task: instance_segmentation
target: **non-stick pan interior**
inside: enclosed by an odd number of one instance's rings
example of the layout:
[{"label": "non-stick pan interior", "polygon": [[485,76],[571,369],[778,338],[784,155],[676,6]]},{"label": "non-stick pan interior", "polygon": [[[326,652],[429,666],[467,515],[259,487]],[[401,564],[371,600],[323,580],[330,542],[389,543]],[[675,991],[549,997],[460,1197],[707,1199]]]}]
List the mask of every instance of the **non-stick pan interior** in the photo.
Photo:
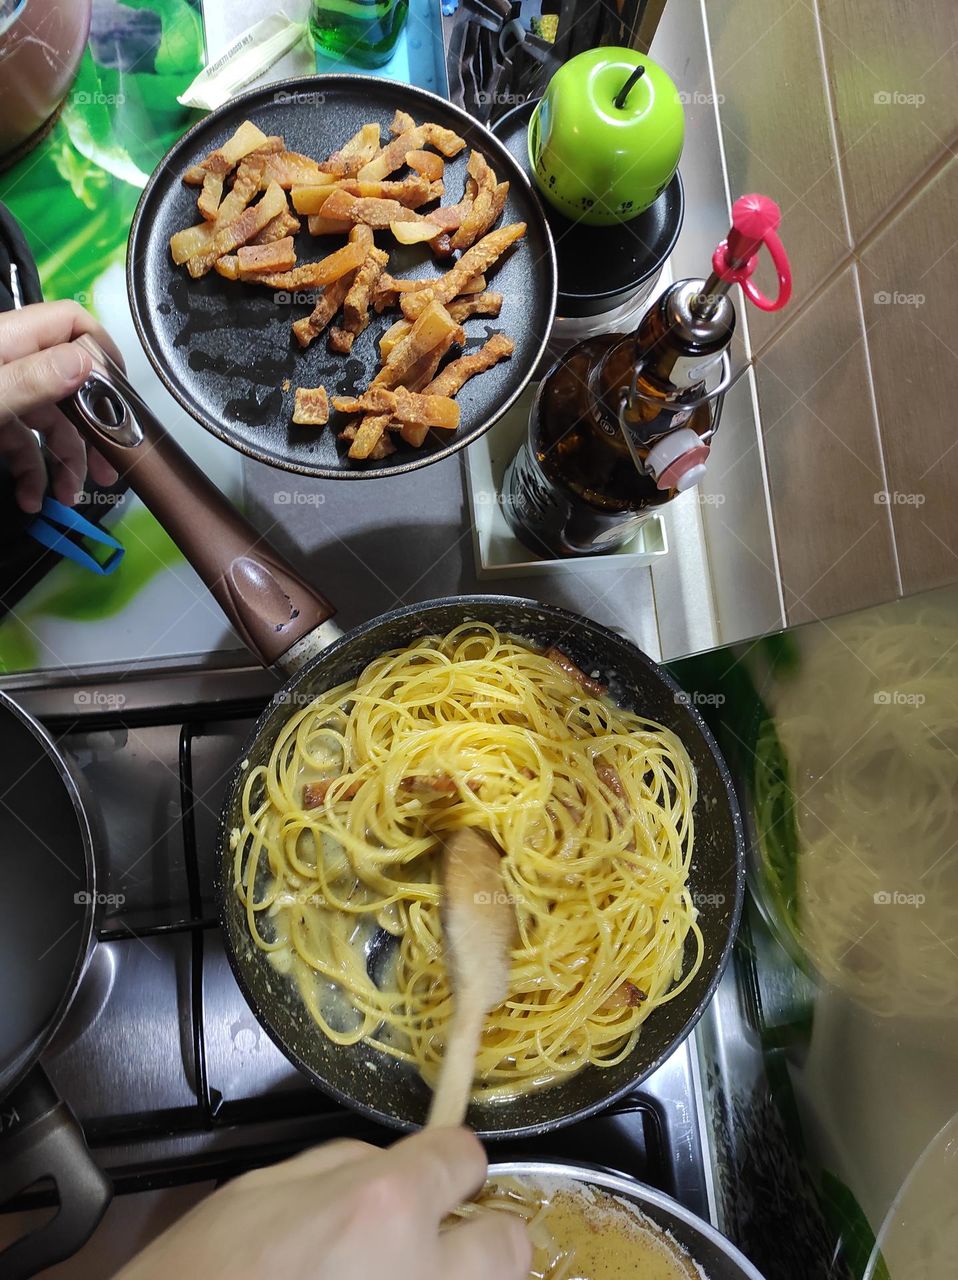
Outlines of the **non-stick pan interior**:
[{"label": "non-stick pan interior", "polygon": [[[744,853],[740,819],[725,766],[707,729],[669,676],[625,640],[597,624],[562,610],[516,599],[481,596],[417,605],[388,615],[348,634],[293,678],[261,718],[244,753],[251,766],[267,761],[280,728],[303,699],[354,677],[385,650],[405,645],[426,634],[442,634],[468,619],[480,620],[536,645],[559,644],[586,672],[598,672],[616,702],[672,728],[684,741],[698,774],[699,797],[695,812],[696,832],[690,887],[698,906],[706,955],[696,976],[680,995],[651,1014],[635,1051],[618,1066],[605,1069],[588,1067],[564,1083],[510,1102],[472,1106],[467,1121],[480,1134],[507,1136],[547,1130],[600,1109],[656,1068],[691,1028],[713,992],[725,964],[737,924],[744,884]],[[310,1019],[292,982],[279,976],[249,938],[244,912],[233,891],[229,832],[239,825],[243,772],[233,782],[223,814],[220,896],[227,947],[237,978],[255,1012],[281,1049],[320,1087],[370,1115],[399,1128],[424,1122],[431,1093],[416,1072],[364,1044],[343,1048],[331,1044]]]},{"label": "non-stick pan interior", "polygon": [[[345,478],[385,475],[442,458],[482,434],[520,393],[537,364],[555,314],[556,270],[551,237],[540,206],[523,172],[505,147],[484,128],[444,100],[413,87],[369,76],[329,75],[278,82],[240,96],[207,117],[176,144],[150,179],[135,213],[128,246],[127,280],[131,309],[141,342],[161,379],[188,412],[215,435],[261,461],[305,474]],[[283,135],[288,148],[322,160],[367,122],[379,122],[384,140],[396,109],[407,111],[420,123],[432,120],[463,135],[468,147],[446,164],[444,205],[461,199],[470,147],[480,150],[511,188],[499,225],[526,221],[526,238],[508,250],[488,280],[505,297],[499,318],[467,320],[466,352],[477,350],[494,331],[507,334],[517,345],[512,357],[467,383],[457,397],[462,409],[461,425],[455,433],[433,431],[421,449],[397,441],[397,452],[379,463],[349,461],[332,425],[322,429],[291,424],[295,388],[323,386],[332,394],[352,395],[367,387],[378,367],[378,339],[400,314],[390,311],[375,317],[347,356],[331,354],[324,334],[302,352],[291,332],[291,322],[311,312],[313,294],[272,289],[226,280],[213,271],[196,281],[170,259],[169,240],[174,231],[198,223],[197,188],[183,185],[184,171],[225,141],[247,117],[268,135]],[[436,276],[451,265],[437,266],[427,247],[398,245],[388,232],[376,232],[377,242],[390,253],[390,273],[405,277]],[[305,223],[296,240],[301,262],[317,260],[342,246],[343,237],[311,237]]]}]

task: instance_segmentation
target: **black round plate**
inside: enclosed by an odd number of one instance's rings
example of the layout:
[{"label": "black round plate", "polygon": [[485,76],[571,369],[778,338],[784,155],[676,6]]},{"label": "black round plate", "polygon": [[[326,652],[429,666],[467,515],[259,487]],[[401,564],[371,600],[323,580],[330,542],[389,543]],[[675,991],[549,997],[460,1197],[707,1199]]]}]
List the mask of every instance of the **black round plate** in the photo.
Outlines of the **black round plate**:
[{"label": "black round plate", "polygon": [[[571,221],[543,200],[543,209],[555,243],[558,265],[558,314],[579,317],[601,314],[627,299],[643,283],[658,273],[673,249],[684,219],[684,191],[678,170],[663,192],[649,208],[628,222],[604,227]],[[503,142],[528,178],[530,171],[527,140],[529,122],[539,99],[532,99],[512,109],[493,126],[494,135]]]},{"label": "black round plate", "polygon": [[[134,214],[128,249],[127,282],[131,309],[140,340],[159,377],[184,408],[211,433],[250,456],[287,470],[329,478],[372,478],[427,465],[464,447],[488,429],[519,395],[539,362],[554,317],[556,290],[555,254],[546,220],[523,171],[500,142],[459,108],[419,88],[378,78],[343,74],[287,79],[239,96],[201,121],[172,148],[151,177]],[[171,260],[168,241],[176,230],[197,223],[196,189],[182,184],[183,172],[226,140],[244,119],[252,119],[267,135],[282,134],[289,149],[322,159],[368,122],[380,122],[385,139],[396,108],[409,112],[419,122],[432,121],[457,131],[469,145],[445,166],[446,204],[461,199],[470,147],[481,150],[499,176],[512,184],[500,224],[526,221],[527,235],[504,255],[490,279],[505,298],[500,318],[467,320],[467,351],[476,350],[494,332],[505,332],[517,345],[512,357],[467,383],[458,396],[463,416],[456,434],[433,431],[420,450],[396,440],[398,451],[380,463],[353,463],[336,437],[336,420],[323,429],[291,425],[295,387],[325,385],[330,394],[354,394],[367,385],[378,367],[378,339],[399,313],[387,312],[373,320],[346,357],[329,352],[325,335],[301,352],[290,330],[291,322],[312,310],[310,301],[276,302],[273,290],[223,279],[215,271],[196,281]],[[398,246],[387,231],[376,237],[390,253],[390,272],[401,277],[436,276],[452,264],[437,265],[427,248]],[[300,261],[318,260],[341,245],[342,237],[311,238],[305,226],[296,238]]]}]

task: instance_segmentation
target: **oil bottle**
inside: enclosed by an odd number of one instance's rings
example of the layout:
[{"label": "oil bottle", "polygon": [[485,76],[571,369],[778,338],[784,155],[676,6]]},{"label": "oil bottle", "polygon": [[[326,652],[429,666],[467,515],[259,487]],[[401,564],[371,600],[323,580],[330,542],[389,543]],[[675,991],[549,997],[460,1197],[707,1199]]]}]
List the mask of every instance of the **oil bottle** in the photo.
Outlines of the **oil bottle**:
[{"label": "oil bottle", "polygon": [[[516,536],[538,554],[553,557],[592,555],[620,547],[652,509],[670,501],[703,478],[725,391],[731,379],[728,350],[735,328],[735,309],[727,293],[736,282],[754,305],[769,312],[785,306],[792,290],[789,263],[776,231],[781,217],[776,203],[761,195],[748,195],[734,202],[730,235],[716,248],[709,279],[684,279],[673,284],[654,302],[632,334],[603,334],[578,343],[557,362],[541,382],[530,416],[528,437],[509,466],[504,479],[504,512]],[[751,281],[762,244],[768,247],[779,278],[778,296],[773,300],[764,296]],[[717,371],[722,375],[710,390],[707,385]]]}]

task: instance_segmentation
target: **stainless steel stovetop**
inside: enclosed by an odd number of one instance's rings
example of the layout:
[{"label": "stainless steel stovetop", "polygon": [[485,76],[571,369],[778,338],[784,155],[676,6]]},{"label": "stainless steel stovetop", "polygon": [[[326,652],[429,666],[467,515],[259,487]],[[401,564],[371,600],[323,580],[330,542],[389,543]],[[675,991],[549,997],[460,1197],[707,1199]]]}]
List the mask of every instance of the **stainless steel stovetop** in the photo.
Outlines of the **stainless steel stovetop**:
[{"label": "stainless steel stovetop", "polygon": [[[228,778],[255,717],[278,686],[271,674],[257,669],[199,672],[149,672],[95,684],[21,685],[13,693],[44,722],[80,768],[92,797],[97,846],[97,943],[74,1004],[43,1062],[52,1080],[78,1116],[97,1160],[113,1179],[117,1193],[230,1176],[326,1139],[347,1136],[388,1143],[396,1135],[358,1117],[311,1086],[263,1033],[233,978],[223,949],[212,894],[217,818]],[[642,1086],[602,1115],[539,1140],[493,1146],[494,1157],[556,1156],[608,1166],[659,1187],[705,1218],[715,1218],[694,1035]],[[6,1208],[40,1204],[44,1193],[34,1190]]]}]

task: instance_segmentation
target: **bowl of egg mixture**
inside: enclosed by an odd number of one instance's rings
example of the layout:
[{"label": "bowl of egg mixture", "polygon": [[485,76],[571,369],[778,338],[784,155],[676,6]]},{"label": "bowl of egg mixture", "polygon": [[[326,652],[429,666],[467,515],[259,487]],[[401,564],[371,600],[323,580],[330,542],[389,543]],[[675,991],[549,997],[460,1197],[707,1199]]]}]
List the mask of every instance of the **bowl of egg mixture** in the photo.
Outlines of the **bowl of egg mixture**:
[{"label": "bowl of egg mixture", "polygon": [[736,1247],[709,1224],[669,1197],[626,1176],[575,1164],[525,1161],[491,1165],[485,1187],[474,1202],[459,1209],[456,1218],[467,1219],[489,1213],[510,1213],[525,1220],[535,1250],[530,1280],[764,1280],[760,1273]]}]

